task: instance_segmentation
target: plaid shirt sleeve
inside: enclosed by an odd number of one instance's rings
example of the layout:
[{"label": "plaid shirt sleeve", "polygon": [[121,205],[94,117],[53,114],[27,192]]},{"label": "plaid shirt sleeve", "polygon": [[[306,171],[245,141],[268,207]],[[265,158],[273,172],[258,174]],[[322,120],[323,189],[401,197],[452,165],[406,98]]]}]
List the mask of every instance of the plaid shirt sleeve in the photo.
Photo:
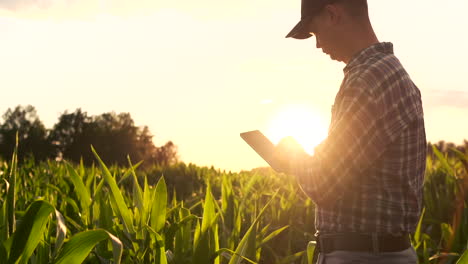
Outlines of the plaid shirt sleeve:
[{"label": "plaid shirt sleeve", "polygon": [[364,171],[371,166],[385,151],[388,145],[398,137],[399,133],[409,125],[411,121],[417,117],[417,107],[414,96],[410,93],[389,89],[382,94],[373,94],[371,84],[359,77],[355,77],[341,90],[335,101],[333,119],[329,131],[327,139],[317,147],[313,156],[308,156],[296,164],[294,172],[304,192],[319,206],[332,205],[338,200],[349,190],[357,190],[352,186],[359,183],[359,177],[364,177]]}]

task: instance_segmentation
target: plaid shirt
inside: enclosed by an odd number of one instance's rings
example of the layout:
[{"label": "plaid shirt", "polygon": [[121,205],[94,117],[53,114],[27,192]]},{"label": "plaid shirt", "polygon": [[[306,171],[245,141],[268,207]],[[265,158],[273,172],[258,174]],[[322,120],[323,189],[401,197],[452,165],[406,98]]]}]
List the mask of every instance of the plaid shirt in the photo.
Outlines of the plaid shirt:
[{"label": "plaid shirt", "polygon": [[329,233],[350,232],[369,233],[373,232],[398,234],[404,232],[413,233],[420,215],[422,203],[422,188],[426,162],[426,140],[420,91],[413,83],[398,59],[393,54],[393,45],[389,43],[378,43],[362,51],[353,58],[344,69],[345,76],[332,108],[332,117],[327,139],[315,149],[315,154],[302,160],[297,164],[295,173],[303,190],[316,203],[316,228],[319,233]]}]

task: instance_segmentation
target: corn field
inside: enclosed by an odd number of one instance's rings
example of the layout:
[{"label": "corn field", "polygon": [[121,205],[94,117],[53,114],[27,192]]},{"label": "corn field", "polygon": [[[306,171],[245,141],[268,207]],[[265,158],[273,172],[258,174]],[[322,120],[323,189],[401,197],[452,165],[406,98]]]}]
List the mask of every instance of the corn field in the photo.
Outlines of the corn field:
[{"label": "corn field", "polygon": [[[93,148],[97,166],[86,167],[82,164],[72,164],[65,161],[51,161],[36,163],[32,158],[18,163],[16,151],[12,154],[12,160],[0,164],[0,263],[12,264],[17,263],[168,263],[183,264],[187,263],[204,264],[274,263],[283,264],[295,263],[306,264],[313,263],[314,243],[314,209],[312,201],[302,193],[293,178],[264,169],[258,169],[250,172],[228,173],[210,168],[179,164],[168,167],[159,167],[143,170],[139,169],[140,163],[133,164],[129,157],[127,167],[107,166],[101,159]],[[424,188],[424,211],[416,231],[411,237],[421,263],[468,263],[467,243],[468,239],[468,153],[456,152],[456,158],[450,158],[434,149],[434,156],[428,156],[426,180]]]}]

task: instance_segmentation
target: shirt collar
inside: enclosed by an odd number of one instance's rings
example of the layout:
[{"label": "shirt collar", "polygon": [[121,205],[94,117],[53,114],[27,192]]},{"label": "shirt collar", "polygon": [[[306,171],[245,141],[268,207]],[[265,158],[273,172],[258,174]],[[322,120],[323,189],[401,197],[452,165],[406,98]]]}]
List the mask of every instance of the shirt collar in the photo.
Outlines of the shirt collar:
[{"label": "shirt collar", "polygon": [[346,73],[350,71],[353,67],[362,63],[368,58],[379,53],[389,54],[393,54],[393,44],[389,42],[380,42],[382,43],[377,43],[372,45],[365,49],[359,52],[355,55],[353,57],[343,70],[345,74]]}]

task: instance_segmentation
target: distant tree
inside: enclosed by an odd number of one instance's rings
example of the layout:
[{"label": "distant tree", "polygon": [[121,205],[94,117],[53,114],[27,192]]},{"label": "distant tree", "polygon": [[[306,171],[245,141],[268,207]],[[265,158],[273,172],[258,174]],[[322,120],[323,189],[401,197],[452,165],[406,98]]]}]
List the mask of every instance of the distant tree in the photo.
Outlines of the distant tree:
[{"label": "distant tree", "polygon": [[178,160],[177,152],[177,148],[171,140],[164,145],[158,148],[157,148],[154,159],[156,163],[165,166],[173,164],[177,162]]},{"label": "distant tree", "polygon": [[90,130],[89,127],[92,122],[92,118],[88,117],[86,112],[83,112],[80,108],[71,113],[65,112],[59,117],[59,121],[53,127],[49,135],[49,140],[55,145],[55,155],[59,157],[65,156],[69,159],[76,161],[79,161],[83,153],[89,153],[89,146],[92,141],[86,138],[87,133],[85,132]]},{"label": "distant tree", "polygon": [[30,155],[34,156],[35,159],[42,160],[49,158],[53,156],[53,148],[47,137],[47,131],[43,124],[40,120],[34,107],[30,105],[24,107],[19,105],[14,109],[8,109],[3,115],[4,122],[0,125],[0,155],[5,159],[9,159],[11,156],[16,143],[16,133],[18,132],[19,143],[18,152],[18,159],[21,160]]},{"label": "distant tree", "polygon": [[156,147],[153,142],[148,127],[136,127],[130,113],[123,113],[117,114],[112,112],[90,117],[79,109],[74,112],[70,114],[66,112],[60,116],[59,121],[54,127],[50,134],[50,141],[55,144],[57,155],[69,160],[78,162],[81,158],[87,164],[92,163],[95,159],[90,150],[90,145],[93,145],[104,161],[109,164],[128,165],[127,156],[128,154],[134,162],[143,160],[147,164],[157,163],[167,165],[177,162],[176,146],[170,142],[160,148]]},{"label": "distant tree", "polygon": [[130,155],[132,159],[137,160],[144,159],[138,146],[138,132],[139,128],[134,125],[134,122],[129,113],[123,113],[117,114],[113,113],[105,113],[94,118],[93,126],[89,127],[92,129],[88,133],[95,138],[93,144],[96,149],[101,155],[104,161],[115,163],[122,165],[128,164],[127,155]]},{"label": "distant tree", "polygon": [[[137,132],[137,139],[136,152],[139,153],[139,157],[145,157],[139,160],[145,160],[147,164],[148,163],[153,163],[158,161],[154,160],[154,156],[158,149],[154,144],[153,139],[153,137],[150,132],[148,127],[144,125],[144,127],[139,129]],[[132,159],[134,159],[133,156]]]}]

